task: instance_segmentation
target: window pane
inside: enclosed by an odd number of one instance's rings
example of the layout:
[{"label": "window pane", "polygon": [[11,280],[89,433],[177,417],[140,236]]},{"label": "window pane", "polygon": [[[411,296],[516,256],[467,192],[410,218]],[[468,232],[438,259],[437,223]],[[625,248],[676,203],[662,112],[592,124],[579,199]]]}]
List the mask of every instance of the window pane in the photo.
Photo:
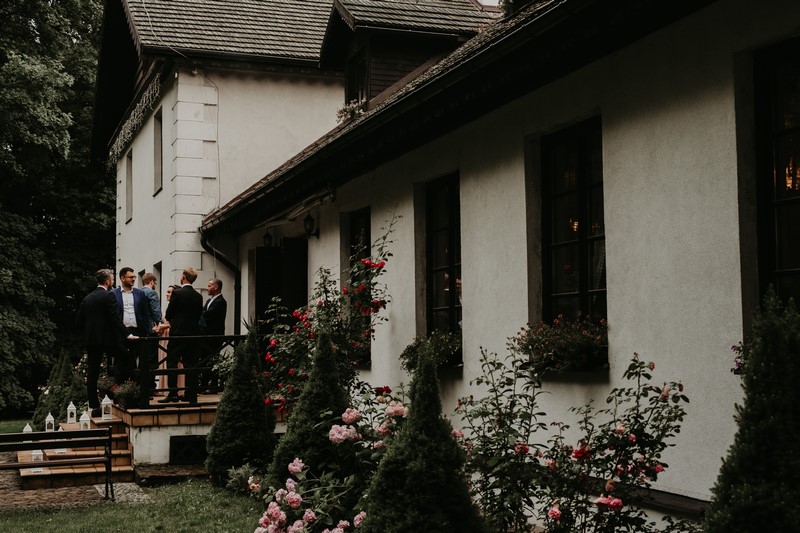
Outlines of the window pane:
[{"label": "window pane", "polygon": [[795,273],[793,274],[780,275],[777,279],[777,290],[781,297],[787,300],[791,297],[794,298],[795,302],[800,302],[800,274]]},{"label": "window pane", "polygon": [[450,290],[449,275],[446,271],[433,272],[433,286],[432,291],[433,303],[433,307],[437,308],[442,307],[447,307],[449,304],[449,292]]},{"label": "window pane", "polygon": [[598,183],[602,182],[603,178],[602,152],[601,137],[601,133],[598,129],[590,140],[591,144],[590,155],[590,181],[593,183]]},{"label": "window pane", "polygon": [[554,298],[553,303],[553,314],[554,318],[560,315],[567,319],[576,319],[580,317],[581,313],[578,296],[571,297],[562,297]]},{"label": "window pane", "polygon": [[433,232],[431,235],[432,243],[432,255],[431,260],[432,262],[431,267],[435,269],[448,265],[448,233],[446,229]]},{"label": "window pane", "polygon": [[796,197],[800,197],[800,136],[796,135],[790,135],[779,140],[775,173],[776,191],[776,198],[779,199]]},{"label": "window pane", "polygon": [[450,212],[449,205],[449,197],[448,188],[444,187],[437,187],[431,190],[431,208],[432,224],[431,228],[433,230],[447,227],[449,223],[449,216]]},{"label": "window pane", "polygon": [[589,259],[590,263],[589,284],[589,289],[606,289],[605,244],[603,239],[589,242]]},{"label": "window pane", "polygon": [[792,202],[791,204],[779,206],[776,210],[777,220],[777,228],[778,252],[777,263],[780,270],[787,269],[800,268],[800,203],[796,202]]},{"label": "window pane", "polygon": [[589,298],[589,308],[587,311],[588,315],[593,319],[605,319],[607,311],[606,296],[606,291],[601,291],[603,292],[590,293]]},{"label": "window pane", "polygon": [[599,186],[593,186],[590,192],[591,196],[591,210],[590,215],[591,225],[588,229],[590,236],[604,235],[604,209],[602,184]]},{"label": "window pane", "polygon": [[566,144],[556,147],[554,156],[554,165],[552,171],[552,175],[554,186],[554,192],[559,193],[565,192],[573,190],[577,187],[578,179],[578,152],[574,144]]},{"label": "window pane", "polygon": [[448,310],[443,310],[439,311],[434,311],[432,319],[432,329],[439,331],[450,331],[450,327],[449,320],[450,315]]},{"label": "window pane", "polygon": [[555,244],[567,241],[577,240],[580,223],[579,198],[578,193],[571,193],[566,195],[557,197],[554,201],[553,212],[553,243]]},{"label": "window pane", "polygon": [[553,292],[557,294],[560,293],[577,292],[579,287],[579,252],[577,244],[554,249],[553,254]]},{"label": "window pane", "polygon": [[797,97],[800,92],[800,68],[794,61],[786,60],[778,69],[777,75],[776,116],[776,126],[778,131],[791,128],[800,127],[800,98]]}]

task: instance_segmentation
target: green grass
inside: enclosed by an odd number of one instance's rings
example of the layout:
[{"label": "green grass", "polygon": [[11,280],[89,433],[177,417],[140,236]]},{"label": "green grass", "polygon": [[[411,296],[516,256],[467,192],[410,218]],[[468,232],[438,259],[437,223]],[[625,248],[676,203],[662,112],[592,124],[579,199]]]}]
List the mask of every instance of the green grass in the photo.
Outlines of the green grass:
[{"label": "green grass", "polygon": [[251,533],[258,525],[258,521],[263,511],[263,505],[251,498],[236,495],[229,491],[213,486],[207,481],[189,480],[181,483],[149,489],[154,501],[150,503],[128,504],[107,502],[101,505],[55,512],[51,511],[33,512],[29,511],[0,513],[0,531],[19,533],[49,531],[57,531],[61,533],[153,532],[174,533],[190,532],[229,533]]},{"label": "green grass", "polygon": [[0,433],[7,433],[22,432],[25,425],[29,421],[25,420],[0,420]]}]

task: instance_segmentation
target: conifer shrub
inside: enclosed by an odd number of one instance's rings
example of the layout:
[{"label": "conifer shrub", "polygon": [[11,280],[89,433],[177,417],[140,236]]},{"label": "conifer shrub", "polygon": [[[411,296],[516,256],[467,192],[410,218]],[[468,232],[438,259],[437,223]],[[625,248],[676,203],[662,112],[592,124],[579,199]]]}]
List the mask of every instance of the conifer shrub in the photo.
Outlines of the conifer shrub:
[{"label": "conifer shrub", "polygon": [[318,333],[316,346],[308,379],[288,419],[286,433],[279,441],[268,474],[268,482],[275,487],[282,485],[286,477],[286,466],[296,458],[301,458],[308,467],[310,475],[319,475],[324,471],[330,472],[338,469],[345,473],[353,469],[344,464],[355,461],[354,454],[341,453],[342,448],[334,445],[328,438],[329,431],[335,420],[349,405],[348,395],[339,378],[337,359],[337,353],[326,328],[322,328]]},{"label": "conifer shrub", "polygon": [[228,470],[247,464],[265,471],[270,462],[275,445],[275,413],[265,405],[263,387],[260,381],[261,371],[261,351],[254,328],[248,326],[248,337],[235,349],[235,363],[217,409],[217,415],[206,440],[207,454],[206,466],[214,483],[223,484],[227,481]]},{"label": "conifer shrub", "polygon": [[398,434],[379,465],[368,492],[369,501],[365,518],[361,525],[362,531],[375,533],[422,531],[430,533],[471,532],[486,531],[485,524],[470,499],[464,474],[464,453],[456,442],[450,423],[442,417],[436,366],[430,345],[420,355],[411,388],[411,407],[405,426]]},{"label": "conifer shrub", "polygon": [[65,421],[67,408],[71,401],[79,409],[86,401],[86,388],[79,375],[77,375],[72,365],[70,357],[63,351],[51,371],[48,381],[48,385],[40,396],[31,422],[35,430],[45,431],[45,419],[50,412],[56,420],[55,427],[58,430],[59,423]]},{"label": "conifer shrub", "polygon": [[752,336],[743,373],[744,403],[737,406],[738,430],[712,491],[713,497],[705,518],[705,530],[710,533],[737,531],[742,533],[772,531],[799,531],[800,516],[800,485],[797,481],[797,473],[800,469],[800,346],[800,315],[792,300],[785,307],[771,290],[765,297],[762,307],[754,316]]}]

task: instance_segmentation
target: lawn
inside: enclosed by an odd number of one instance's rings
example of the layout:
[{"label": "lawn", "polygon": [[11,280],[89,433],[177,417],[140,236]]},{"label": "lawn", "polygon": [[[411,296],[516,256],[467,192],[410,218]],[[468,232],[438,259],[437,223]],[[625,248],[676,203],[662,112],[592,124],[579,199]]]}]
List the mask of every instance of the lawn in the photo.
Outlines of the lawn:
[{"label": "lawn", "polygon": [[[0,532],[19,533],[54,531],[61,533],[103,533],[135,531],[139,533],[155,532],[166,533],[200,532],[219,533],[251,533],[256,527],[264,507],[254,499],[236,495],[229,491],[213,486],[208,481],[190,480],[181,483],[146,489],[152,495],[153,503],[135,504],[105,502],[99,505],[59,511],[40,511],[0,512]],[[21,432],[27,420],[0,420],[0,433]]]},{"label": "lawn", "polygon": [[262,505],[254,499],[236,495],[229,491],[215,487],[206,481],[189,480],[181,483],[148,489],[154,498],[152,503],[136,504],[108,503],[84,508],[58,511],[0,513],[0,531],[19,533],[47,531],[57,531],[61,533],[153,532],[174,533],[190,532],[229,533],[250,533],[256,528],[263,509]]}]

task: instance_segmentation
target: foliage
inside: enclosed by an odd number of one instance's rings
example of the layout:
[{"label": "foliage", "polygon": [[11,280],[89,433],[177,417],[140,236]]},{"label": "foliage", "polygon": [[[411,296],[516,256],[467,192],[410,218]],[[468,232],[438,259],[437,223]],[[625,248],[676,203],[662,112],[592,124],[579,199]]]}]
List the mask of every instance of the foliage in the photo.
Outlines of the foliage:
[{"label": "foliage", "polygon": [[216,418],[206,439],[207,453],[206,466],[212,479],[217,483],[224,483],[229,469],[247,464],[264,470],[270,462],[275,444],[275,419],[274,412],[264,404],[264,387],[261,377],[261,348],[254,328],[248,326],[248,334],[246,340],[235,349],[236,363],[225,385],[225,392],[218,405]]},{"label": "foliage", "polygon": [[348,389],[355,384],[358,362],[369,358],[370,344],[376,325],[386,319],[378,313],[390,302],[385,285],[378,282],[385,269],[386,263],[392,255],[388,250],[390,235],[398,217],[392,216],[383,233],[373,244],[374,258],[355,259],[363,254],[364,246],[357,247],[351,259],[351,268],[340,290],[328,269],[321,268],[318,272],[318,279],[309,305],[290,314],[278,302],[269,309],[266,320],[271,331],[269,345],[264,356],[268,399],[279,411],[290,411],[300,395],[307,381],[318,333],[326,331],[335,347],[339,378]]},{"label": "foliage", "polygon": [[404,349],[400,356],[402,366],[406,371],[410,372],[414,371],[423,352],[427,351],[429,346],[435,362],[437,366],[441,365],[453,360],[462,351],[461,339],[461,335],[454,333],[435,330],[427,337],[418,337]]},{"label": "foliage", "polygon": [[327,330],[322,330],[317,337],[317,343],[308,380],[287,422],[286,434],[280,439],[268,474],[269,484],[273,486],[282,486],[284,469],[295,457],[301,457],[310,467],[310,473],[317,476],[326,470],[338,469],[345,476],[354,469],[355,455],[340,457],[336,447],[327,437],[327,428],[332,425],[335,417],[334,413],[342,413],[349,405],[347,392],[340,380],[336,348],[333,344]]},{"label": "foliage", "polygon": [[92,273],[103,265],[113,265],[114,235],[113,176],[103,174],[90,165],[89,154],[98,39],[102,8],[100,0],[60,0],[49,2],[3,2],[0,11],[4,26],[0,38],[0,121],[5,125],[0,133],[0,175],[4,193],[0,202],[0,218],[2,281],[0,327],[0,357],[5,382],[0,387],[0,411],[30,409],[34,391],[42,385],[54,359],[52,346],[59,345],[77,358],[77,342],[72,322],[77,304],[93,282]]},{"label": "foliage", "polygon": [[[680,403],[689,402],[680,383],[671,382],[658,386],[651,383],[653,363],[643,363],[635,353],[623,377],[634,382],[632,387],[612,389],[606,400],[608,408],[596,409],[590,404],[571,410],[580,416],[578,427],[580,436],[575,446],[568,444],[565,432],[569,427],[562,423],[554,423],[558,431],[549,441],[549,446],[542,455],[543,471],[542,487],[537,493],[540,517],[544,518],[547,532],[564,532],[589,531],[600,533],[622,531],[658,531],[654,522],[648,522],[640,506],[643,500],[643,488],[647,488],[668,465],[661,460],[662,453],[678,432],[686,411]],[[681,523],[675,527],[679,530],[690,527]]]},{"label": "foliage", "polygon": [[771,290],[765,297],[761,308],[754,316],[751,343],[742,378],[745,402],[737,407],[738,430],[733,444],[728,452],[713,490],[712,502],[706,514],[705,527],[709,533],[726,532],[796,531],[800,509],[800,490],[796,478],[800,462],[800,389],[797,385],[800,380],[800,314],[791,300],[785,307]]},{"label": "foliage", "polygon": [[461,415],[465,436],[464,445],[467,451],[466,470],[472,479],[471,492],[496,531],[529,531],[528,521],[534,510],[532,497],[539,480],[535,457],[528,451],[538,446],[533,443],[534,433],[547,427],[541,420],[545,415],[538,406],[538,397],[541,393],[540,384],[536,376],[531,374],[528,357],[510,349],[502,360],[496,354],[481,350],[481,375],[470,383],[482,390],[482,396],[478,399],[472,396],[459,399],[456,411]]},{"label": "foliage", "polygon": [[337,110],[336,117],[338,123],[346,123],[364,114],[365,110],[364,103],[356,100],[352,100]]},{"label": "foliage", "polygon": [[140,384],[135,381],[129,380],[120,384],[116,384],[111,387],[110,391],[112,394],[114,402],[123,407],[131,407],[136,406],[140,398],[141,392]]},{"label": "foliage", "polygon": [[485,525],[470,498],[464,474],[464,455],[453,435],[453,430],[448,421],[442,417],[436,368],[429,346],[427,352],[420,357],[411,387],[411,408],[405,427],[397,436],[380,463],[369,489],[369,501],[362,529],[367,532],[403,532],[407,531],[452,532],[485,531]]},{"label": "foliage", "polygon": [[748,363],[750,356],[750,352],[752,348],[751,344],[741,341],[739,343],[731,347],[731,351],[735,354],[734,361],[734,366],[730,371],[737,375],[741,375],[745,373],[745,369]]},{"label": "foliage", "polygon": [[532,371],[538,374],[548,371],[559,372],[607,366],[607,325],[605,320],[594,321],[587,317],[581,320],[569,320],[560,315],[550,324],[542,322],[522,328],[516,338],[512,339],[513,349],[530,357]]},{"label": "foliage", "polygon": [[33,428],[39,431],[45,430],[45,420],[49,412],[55,418],[57,426],[59,421],[66,421],[68,403],[72,402],[77,407],[86,402],[86,389],[81,379],[75,372],[68,355],[62,352],[51,372],[47,386],[39,397],[32,421]]}]

